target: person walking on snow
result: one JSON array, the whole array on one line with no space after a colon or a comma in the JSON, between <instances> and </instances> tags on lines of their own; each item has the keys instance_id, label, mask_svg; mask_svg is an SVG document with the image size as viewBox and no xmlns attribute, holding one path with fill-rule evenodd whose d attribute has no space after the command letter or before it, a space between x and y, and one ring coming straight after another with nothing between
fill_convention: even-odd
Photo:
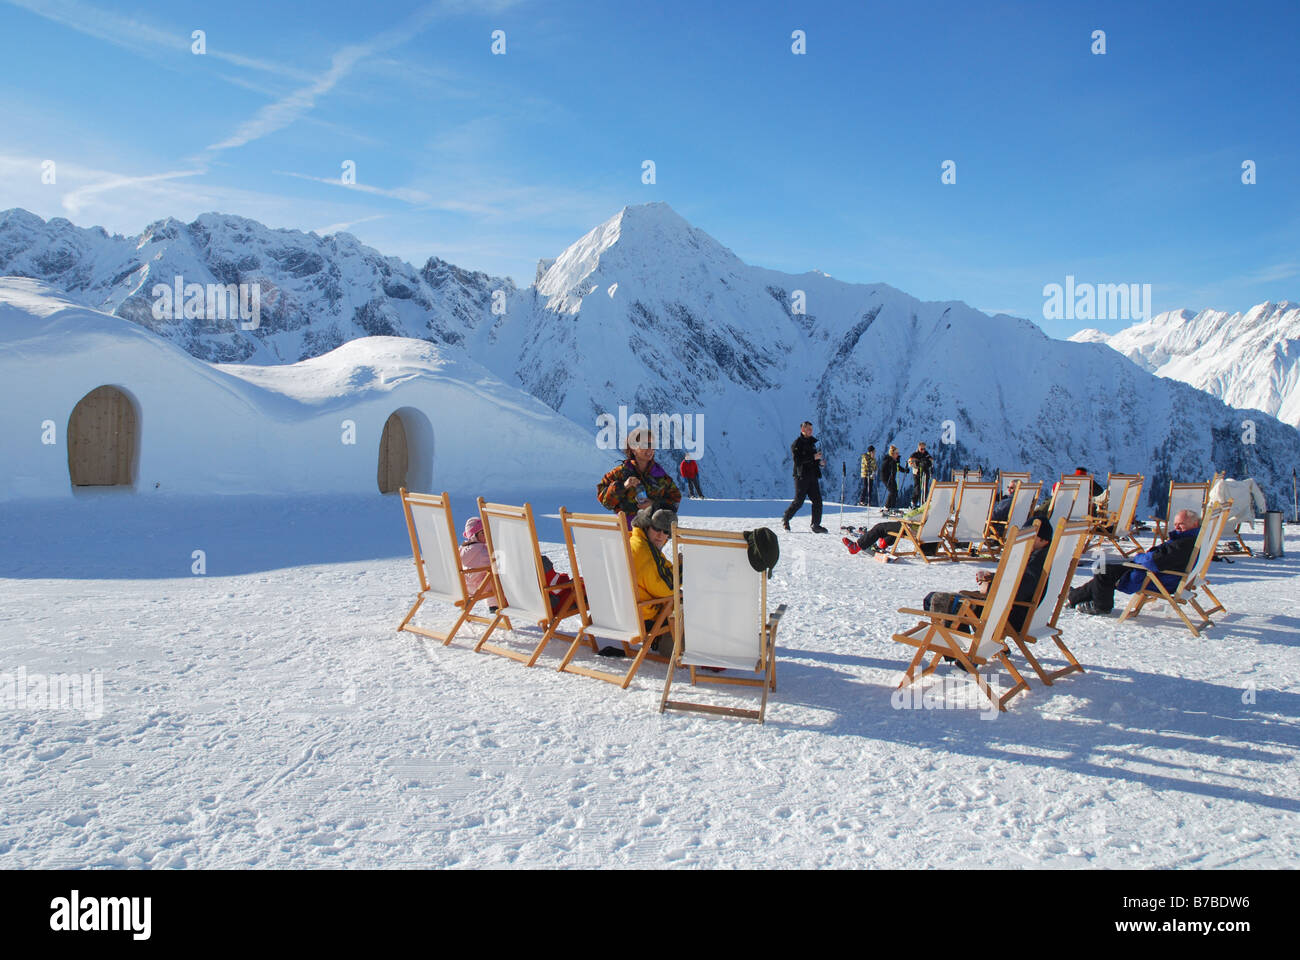
<instances>
[{"instance_id":1,"label":"person walking on snow","mask_svg":"<svg viewBox=\"0 0 1300 960\"><path fill-rule=\"evenodd\" d=\"M783 514L782 527L788 531L790 518L801 508L806 498L812 501L812 531L816 533L826 533L827 529L821 526L822 502L819 480L821 476L820 466L824 463L824 456L818 449L811 422L806 421L801 424L801 433L791 445L795 486L795 498Z\"/></svg>"}]
</instances>

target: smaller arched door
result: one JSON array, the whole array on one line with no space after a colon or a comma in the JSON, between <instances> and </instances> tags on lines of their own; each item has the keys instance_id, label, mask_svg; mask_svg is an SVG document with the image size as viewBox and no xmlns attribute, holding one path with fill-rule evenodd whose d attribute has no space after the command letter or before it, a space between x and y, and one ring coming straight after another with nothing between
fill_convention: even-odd
<instances>
[{"instance_id":1,"label":"smaller arched door","mask_svg":"<svg viewBox=\"0 0 1300 960\"><path fill-rule=\"evenodd\" d=\"M385 494L398 492L402 487L407 486L407 477L409 458L406 430L401 416L395 412L388 419L384 427L380 443L378 463L378 484L380 492Z\"/></svg>"},{"instance_id":2,"label":"smaller arched door","mask_svg":"<svg viewBox=\"0 0 1300 960\"><path fill-rule=\"evenodd\" d=\"M94 389L78 402L70 417L66 434L67 440L69 474L73 486L130 486L134 483L133 471L138 440L136 413L132 401L120 389L105 385Z\"/></svg>"}]
</instances>

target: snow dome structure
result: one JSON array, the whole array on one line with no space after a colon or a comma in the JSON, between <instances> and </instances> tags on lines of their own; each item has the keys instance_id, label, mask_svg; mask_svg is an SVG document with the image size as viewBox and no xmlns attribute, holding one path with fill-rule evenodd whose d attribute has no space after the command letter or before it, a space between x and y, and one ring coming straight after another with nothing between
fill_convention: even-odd
<instances>
[{"instance_id":1,"label":"snow dome structure","mask_svg":"<svg viewBox=\"0 0 1300 960\"><path fill-rule=\"evenodd\" d=\"M608 468L608 455L597 449L591 435L469 360L455 357L424 341L391 337L363 337L305 362L275 366L204 363L134 323L81 306L38 280L0 279L0 381L5 384L6 402L0 406L0 434L6 438L5 468L0 475L0 499L67 497L110 491L146 493L391 493L400 488L477 490L529 478L542 490L586 485ZM538 451L546 451L544 469L539 470Z\"/></svg>"}]
</instances>

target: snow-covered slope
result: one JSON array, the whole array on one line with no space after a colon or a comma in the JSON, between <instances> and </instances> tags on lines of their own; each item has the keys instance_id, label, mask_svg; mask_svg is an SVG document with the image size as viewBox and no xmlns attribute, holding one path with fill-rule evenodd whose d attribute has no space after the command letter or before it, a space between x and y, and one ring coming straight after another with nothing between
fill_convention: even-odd
<instances>
[{"instance_id":1,"label":"snow-covered slope","mask_svg":"<svg viewBox=\"0 0 1300 960\"><path fill-rule=\"evenodd\" d=\"M836 475L847 461L852 489L857 455L868 445L898 444L905 457L921 439L934 451L943 477L953 465L1027 470L1047 479L1083 463L1096 471L1142 472L1148 476L1147 492L1159 504L1170 479L1208 478L1216 469L1259 477L1272 499L1289 492L1290 467L1300 453L1297 435L1259 411L1243 413L1185 385L1151 376L1102 347L1052 340L1028 320L984 314L960 302L922 302L884 284L847 284L815 271L796 276L748 265L661 203L627 208L564 251L542 271L530 306L522 295L491 328L494 344L480 331L469 350L504 378L516 377L534 394L581 425L625 405L630 412L704 415L703 486L720 495L768 495L789 489L789 447L803 418L812 419ZM1244 418L1256 421L1256 443L1242 444ZM839 495L834 474L823 485Z\"/></svg>"},{"instance_id":2,"label":"snow-covered slope","mask_svg":"<svg viewBox=\"0 0 1300 960\"><path fill-rule=\"evenodd\" d=\"M82 304L132 320L205 360L268 363L291 362L320 355L352 339L368 336L404 336L452 346L488 314L493 290L513 293L513 281L465 271L433 257L419 270L395 258L386 258L345 232L323 237L290 230L274 230L246 218L210 213L187 225L170 218L150 225L137 237L109 236L102 228L82 229L59 217L46 221L22 209L0 212L0 275L42 279ZM199 317L156 320L154 286L174 287L177 277L185 284L257 284L260 291L260 322L256 329L242 330L239 321Z\"/></svg>"},{"instance_id":3,"label":"snow-covered slope","mask_svg":"<svg viewBox=\"0 0 1300 960\"><path fill-rule=\"evenodd\" d=\"M5 386L5 403L0 406L0 434L7 438L0 498L66 496L71 493L66 435L75 404L98 386L113 385L130 399L138 432L133 488L150 493L376 492L380 437L390 415L401 415L409 449L408 485L416 489L470 488L484 494L515 487L524 474L538 490L586 485L609 461L586 433L519 389L503 383L478 364L418 339L366 337L303 363L276 366L214 365L198 360L140 326L75 304L45 285L32 280L0 279L0 380ZM539 462L539 447L551 455Z\"/></svg>"},{"instance_id":4,"label":"snow-covered slope","mask_svg":"<svg viewBox=\"0 0 1300 960\"><path fill-rule=\"evenodd\" d=\"M1231 406L1261 409L1294 426L1300 426L1300 306L1286 301L1280 303L1261 303L1243 314L1209 310L1194 313L1190 310L1170 311L1110 335L1094 329L1079 331L1070 340L1105 343L1157 376L1179 380L1219 397Z\"/></svg>"}]
</instances>

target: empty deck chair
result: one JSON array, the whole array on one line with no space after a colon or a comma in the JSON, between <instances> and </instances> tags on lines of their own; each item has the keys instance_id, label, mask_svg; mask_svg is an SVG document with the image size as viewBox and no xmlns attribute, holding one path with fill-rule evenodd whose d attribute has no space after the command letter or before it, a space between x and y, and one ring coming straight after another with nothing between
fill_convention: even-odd
<instances>
[{"instance_id":1,"label":"empty deck chair","mask_svg":"<svg viewBox=\"0 0 1300 960\"><path fill-rule=\"evenodd\" d=\"M558 669L614 683L626 689L649 653L654 639L670 637L673 596L648 601L654 611L652 625L647 629L638 601L628 525L624 514L591 514L569 513L562 507L559 512L571 564L581 625ZM626 671L616 673L572 663L585 638L593 650L600 649L595 637L621 644L625 653L634 657ZM667 655L667 640L660 645ZM667 663L667 656L653 658Z\"/></svg>"},{"instance_id":2,"label":"empty deck chair","mask_svg":"<svg viewBox=\"0 0 1300 960\"><path fill-rule=\"evenodd\" d=\"M906 556L916 553L928 564L932 558L923 551L923 544L937 544L941 550L948 554L948 559L954 559L943 536L950 521L958 484L939 482L933 484L923 513L919 520L900 520L900 531L895 534L891 553L896 556ZM907 553L899 552L903 542L911 543L912 549Z\"/></svg>"},{"instance_id":3,"label":"empty deck chair","mask_svg":"<svg viewBox=\"0 0 1300 960\"><path fill-rule=\"evenodd\" d=\"M1149 518L1154 526L1154 530L1150 548L1154 547L1168 538L1174 519L1178 513L1185 509L1193 511L1200 517L1204 517L1209 488L1209 483L1182 483L1171 481L1165 517L1153 517Z\"/></svg>"},{"instance_id":4,"label":"empty deck chair","mask_svg":"<svg viewBox=\"0 0 1300 960\"><path fill-rule=\"evenodd\" d=\"M1062 474L1057 490L1058 495L1064 487L1071 486L1076 487L1076 494L1070 514L1065 518L1071 520L1081 519L1091 516L1092 512L1093 483L1091 475Z\"/></svg>"},{"instance_id":5,"label":"empty deck chair","mask_svg":"<svg viewBox=\"0 0 1300 960\"><path fill-rule=\"evenodd\" d=\"M1140 476L1124 476L1117 479L1113 475L1108 484L1108 507L1105 515L1092 518L1091 532L1085 549L1090 549L1097 544L1108 542L1125 558L1143 551L1142 545L1133 537L1133 526L1135 514L1144 484L1144 478Z\"/></svg>"},{"instance_id":6,"label":"empty deck chair","mask_svg":"<svg viewBox=\"0 0 1300 960\"><path fill-rule=\"evenodd\" d=\"M1030 610L1021 630L1017 631L1008 623L1006 635L1010 637L1043 683L1049 685L1060 676L1076 671L1083 672L1083 668L1063 641L1057 623L1060 612L1064 605L1089 532L1088 522L1060 520L1055 530L1043 567L1047 573L1035 597L1027 605L1017 601L1012 606L1026 606ZM1046 638L1052 639L1067 661L1067 666L1048 673L1031 651L1029 645Z\"/></svg>"},{"instance_id":7,"label":"empty deck chair","mask_svg":"<svg viewBox=\"0 0 1300 960\"><path fill-rule=\"evenodd\" d=\"M970 603L964 603L955 615L903 608L898 612L927 618L909 630L893 636L894 640L917 648L900 684L901 688L934 671L943 656L953 657L966 669L985 696L1001 710L1006 710L1006 702L1029 687L1007 656L1008 649L1002 638L1013 600L1027 564L1035 533L1033 529L1009 531L1008 540L985 600L976 615ZM1015 682L1001 697L997 697L977 669L995 661L1005 667ZM927 654L933 654L929 663L918 675L915 670ZM973 633L960 632L961 625L969 627Z\"/></svg>"},{"instance_id":8,"label":"empty deck chair","mask_svg":"<svg viewBox=\"0 0 1300 960\"><path fill-rule=\"evenodd\" d=\"M1119 621L1128 620L1136 616L1147 602L1166 600L1195 637L1199 637L1201 629L1213 625L1209 615L1226 609L1210 588L1206 580L1209 566L1214 557L1215 547L1226 526L1232 504L1230 500L1211 507L1200 528L1189 570L1181 576L1173 590L1168 590L1155 573L1137 564L1129 563L1124 565L1143 571L1145 575L1141 587L1133 596ZM1196 597L1197 590L1203 592L1215 605L1208 610L1202 607ZM1201 616L1201 623L1193 624L1182 608L1189 605Z\"/></svg>"},{"instance_id":9,"label":"empty deck chair","mask_svg":"<svg viewBox=\"0 0 1300 960\"><path fill-rule=\"evenodd\" d=\"M559 633L558 628L563 620L578 613L572 582L548 586L530 504L515 506L487 503L480 497L478 503L491 560L496 589L497 614L475 647L476 652L485 650L533 666L548 643L554 640L574 641L574 635ZM527 653L488 643L488 639L502 622L514 634L511 620L535 626L542 631L541 640Z\"/></svg>"},{"instance_id":10,"label":"empty deck chair","mask_svg":"<svg viewBox=\"0 0 1300 960\"><path fill-rule=\"evenodd\" d=\"M996 491L996 483L973 482L968 480L962 486L957 499L953 520L945 536L950 546L950 553L953 559L975 559L986 558L991 548L985 544L985 540L991 537L990 522ZM961 547L962 542L969 545L965 548Z\"/></svg>"},{"instance_id":11,"label":"empty deck chair","mask_svg":"<svg viewBox=\"0 0 1300 960\"><path fill-rule=\"evenodd\" d=\"M412 632L450 645L463 623L491 624L491 618L472 613L476 603L496 597L490 568L464 568L461 564L458 542L447 492L438 495L411 493L401 487L400 494L420 585L419 595L397 630ZM411 621L426 599L434 599L451 605L460 611L452 626L442 633L412 624ZM466 574L486 574L478 588L471 593L467 588Z\"/></svg>"},{"instance_id":12,"label":"empty deck chair","mask_svg":"<svg viewBox=\"0 0 1300 960\"><path fill-rule=\"evenodd\" d=\"M1000 550L1004 544L1007 530L1013 527L1024 528L1028 523L1042 486L1041 482L1032 483L1027 480L1012 480L1009 494L1013 499L1006 521L989 520L990 539L996 544L996 549Z\"/></svg>"},{"instance_id":13,"label":"empty deck chair","mask_svg":"<svg viewBox=\"0 0 1300 960\"><path fill-rule=\"evenodd\" d=\"M675 595L679 598L678 613L673 622L674 648L661 699L660 713L668 708L749 718L764 722L768 694L776 688L775 635L786 606L782 604L768 617L765 572L752 568L744 535L736 532L682 528L673 523L673 534ZM715 683L761 687L760 708L752 710L670 699L674 669L683 666L689 667L691 683ZM727 675L698 671L702 668L726 670ZM734 676L736 672L758 674L754 677ZM682 578L683 564L688 573Z\"/></svg>"}]
</instances>

